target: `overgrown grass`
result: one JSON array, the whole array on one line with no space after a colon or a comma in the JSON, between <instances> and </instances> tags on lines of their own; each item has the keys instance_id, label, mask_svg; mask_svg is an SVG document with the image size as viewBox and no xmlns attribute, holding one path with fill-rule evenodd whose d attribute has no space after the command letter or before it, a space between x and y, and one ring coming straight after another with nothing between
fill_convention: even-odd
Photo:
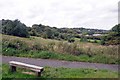
<instances>
[{"instance_id":1,"label":"overgrown grass","mask_svg":"<svg viewBox=\"0 0 120 80\"><path fill-rule=\"evenodd\" d=\"M85 54L80 55L76 56L71 54L63 54L57 53L46 51L33 51L35 50L27 51L25 52L21 50L17 50L12 48L5 48L7 49L3 49L3 55L8 56L13 56L22 57L35 58L50 59L66 60L69 61L75 61L90 62L98 63L113 64L118 64L118 60L117 62L118 59L114 59L114 58L102 55L99 55L89 56Z\"/></svg>"},{"instance_id":2,"label":"overgrown grass","mask_svg":"<svg viewBox=\"0 0 120 80\"><path fill-rule=\"evenodd\" d=\"M3 48L3 55L12 56L17 56L37 58L52 59L66 60L73 61L77 61L94 62L105 63L114 64L118 64L120 61L118 58L118 49L120 46L103 46L98 44L83 42L77 42L77 41L73 43L69 43L66 41L60 41L48 39L45 39L38 37L23 38L19 37L4 35L3 36L2 40L3 40L2 44Z\"/></svg>"},{"instance_id":3,"label":"overgrown grass","mask_svg":"<svg viewBox=\"0 0 120 80\"><path fill-rule=\"evenodd\" d=\"M104 70L87 69L79 69L65 68L59 68L45 67L44 71L43 72L41 77L39 77L40 78L118 78L118 73L116 72ZM26 74L21 73L23 72L32 72L29 70L17 68L17 72L13 73L10 72L9 69L8 65L4 64L3 63L2 70L3 74L2 72L2 78L38 78L38 77L37 77L33 74L34 75Z\"/></svg>"}]
</instances>

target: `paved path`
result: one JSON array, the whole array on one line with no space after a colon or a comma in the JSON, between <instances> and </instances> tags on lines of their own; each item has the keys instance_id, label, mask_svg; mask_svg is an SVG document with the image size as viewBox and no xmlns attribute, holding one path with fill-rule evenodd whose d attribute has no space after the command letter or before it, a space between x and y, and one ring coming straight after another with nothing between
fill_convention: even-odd
<instances>
[{"instance_id":1,"label":"paved path","mask_svg":"<svg viewBox=\"0 0 120 80\"><path fill-rule=\"evenodd\" d=\"M73 62L67 61L55 60L41 59L28 58L18 57L12 57L2 56L2 61L3 63L7 63L12 60L23 62L30 64L41 66L45 67L43 66L57 67L73 68L85 68L100 69L105 69L114 71L118 71L118 65L106 64L93 63L81 62Z\"/></svg>"}]
</instances>

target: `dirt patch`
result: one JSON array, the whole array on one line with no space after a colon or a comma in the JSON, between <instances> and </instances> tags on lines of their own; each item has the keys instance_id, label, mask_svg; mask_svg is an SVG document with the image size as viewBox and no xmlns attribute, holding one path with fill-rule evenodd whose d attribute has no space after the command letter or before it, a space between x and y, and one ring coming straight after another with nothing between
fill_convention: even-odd
<instances>
[{"instance_id":1,"label":"dirt patch","mask_svg":"<svg viewBox=\"0 0 120 80\"><path fill-rule=\"evenodd\" d=\"M33 72L21 72L24 74L35 75L35 73Z\"/></svg>"}]
</instances>

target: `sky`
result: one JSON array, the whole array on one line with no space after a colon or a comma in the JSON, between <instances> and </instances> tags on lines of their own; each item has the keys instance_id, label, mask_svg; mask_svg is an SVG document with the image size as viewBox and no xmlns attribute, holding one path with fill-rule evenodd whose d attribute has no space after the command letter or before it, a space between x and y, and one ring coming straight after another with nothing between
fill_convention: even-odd
<instances>
[{"instance_id":1,"label":"sky","mask_svg":"<svg viewBox=\"0 0 120 80\"><path fill-rule=\"evenodd\" d=\"M8 19L12 20L19 19L23 24L24 22L27 26L31 26L34 24L39 24L48 25L52 27L65 28L78 28L82 27L86 28L103 29L107 30L111 29L114 25L118 24L118 4L119 0L0 0L0 19Z\"/></svg>"}]
</instances>

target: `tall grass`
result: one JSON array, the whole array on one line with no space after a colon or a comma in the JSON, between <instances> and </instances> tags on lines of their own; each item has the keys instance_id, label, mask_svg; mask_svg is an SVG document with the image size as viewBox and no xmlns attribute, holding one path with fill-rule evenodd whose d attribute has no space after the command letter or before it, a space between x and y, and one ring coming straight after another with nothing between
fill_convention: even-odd
<instances>
[{"instance_id":1,"label":"tall grass","mask_svg":"<svg viewBox=\"0 0 120 80\"><path fill-rule=\"evenodd\" d=\"M27 51L26 52L31 50L38 51L47 51L56 53L65 54L70 54L75 56L86 55L90 57L96 56L100 55L98 56L102 56L114 59L118 59L118 50L119 46L113 45L115 46L103 46L98 44L83 42L77 42L79 41L72 43L70 43L66 41L59 41L55 40L45 39L38 37L23 38L11 36L5 35L2 36L3 43L2 41L3 49L3 50L7 48L10 49L8 48L12 48L23 51ZM14 50L12 55L15 55ZM16 53L18 53L17 51Z\"/></svg>"}]
</instances>

